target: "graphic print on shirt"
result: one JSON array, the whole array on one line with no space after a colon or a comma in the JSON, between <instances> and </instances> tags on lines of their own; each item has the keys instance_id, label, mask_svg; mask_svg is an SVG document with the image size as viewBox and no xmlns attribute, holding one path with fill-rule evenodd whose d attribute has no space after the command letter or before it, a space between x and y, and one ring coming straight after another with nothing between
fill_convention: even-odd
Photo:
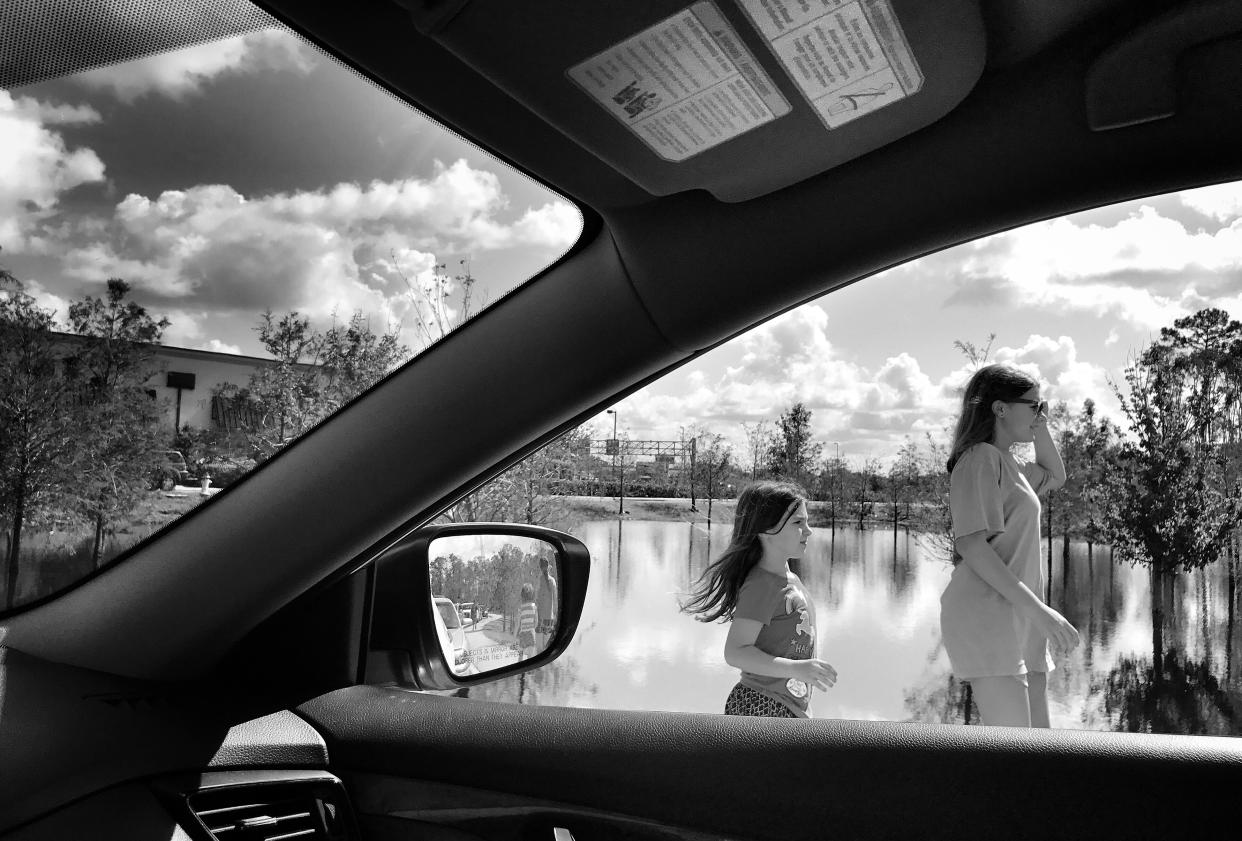
<instances>
[{"instance_id":1,"label":"graphic print on shirt","mask_svg":"<svg viewBox=\"0 0 1242 841\"><path fill-rule=\"evenodd\" d=\"M814 626L804 598L801 593L791 587L785 592L785 609L787 614L792 615L796 612L799 618L794 637L790 642L790 655L803 655L795 659L808 659L813 651L813 642L815 637ZM809 686L804 682L795 678L791 678L786 681L786 688L790 695L799 699L807 697L809 693ZM800 637L806 636L805 643Z\"/></svg>"},{"instance_id":2,"label":"graphic print on shirt","mask_svg":"<svg viewBox=\"0 0 1242 841\"><path fill-rule=\"evenodd\" d=\"M787 614L792 615L796 611L799 617L799 621L795 629L795 634L799 636L805 635L808 639L804 642L796 636L791 642L791 654L800 654L809 657L812 649L815 631L804 597L796 590L789 588L785 595L785 609Z\"/></svg>"}]
</instances>

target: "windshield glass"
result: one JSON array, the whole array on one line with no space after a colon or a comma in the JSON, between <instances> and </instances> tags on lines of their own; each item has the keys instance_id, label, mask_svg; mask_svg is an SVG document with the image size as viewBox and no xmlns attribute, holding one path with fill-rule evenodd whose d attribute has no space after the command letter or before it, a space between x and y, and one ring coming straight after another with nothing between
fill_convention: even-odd
<instances>
[{"instance_id":1,"label":"windshield glass","mask_svg":"<svg viewBox=\"0 0 1242 841\"><path fill-rule=\"evenodd\" d=\"M381 378L565 253L582 231L578 208L467 143L267 18L259 30L0 91L0 429L0 511L5 573L0 581L0 610L30 603L81 579L232 483ZM140 30L125 33L130 46L157 35Z\"/></svg>"},{"instance_id":2,"label":"windshield glass","mask_svg":"<svg viewBox=\"0 0 1242 841\"><path fill-rule=\"evenodd\" d=\"M455 629L460 627L460 623L457 612L451 602L437 600L436 604L438 608L445 625L449 629Z\"/></svg>"}]
</instances>

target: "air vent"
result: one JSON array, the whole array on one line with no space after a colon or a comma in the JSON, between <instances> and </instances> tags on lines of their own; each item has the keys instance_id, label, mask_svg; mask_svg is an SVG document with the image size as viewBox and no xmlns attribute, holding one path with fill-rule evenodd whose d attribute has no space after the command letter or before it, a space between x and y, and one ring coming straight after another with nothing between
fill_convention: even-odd
<instances>
[{"instance_id":1,"label":"air vent","mask_svg":"<svg viewBox=\"0 0 1242 841\"><path fill-rule=\"evenodd\" d=\"M354 836L350 830L351 822L342 787L318 780L225 786L201 790L188 798L189 807L215 841L346 841Z\"/></svg>"}]
</instances>

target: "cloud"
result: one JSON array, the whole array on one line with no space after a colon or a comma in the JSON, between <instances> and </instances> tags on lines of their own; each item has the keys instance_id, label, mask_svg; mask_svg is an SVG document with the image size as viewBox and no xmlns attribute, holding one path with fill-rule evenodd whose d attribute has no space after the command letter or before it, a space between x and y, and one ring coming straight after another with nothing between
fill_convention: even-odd
<instances>
[{"instance_id":1,"label":"cloud","mask_svg":"<svg viewBox=\"0 0 1242 841\"><path fill-rule=\"evenodd\" d=\"M1042 396L1053 401L1064 401L1073 409L1078 409L1086 399L1093 399L1098 405L1105 405L1112 389L1108 385L1107 371L1102 367L1080 359L1074 339L1068 336L1050 337L1032 334L1024 346L1017 348L1004 347L997 350L993 357L995 361L1011 364L1034 375L1044 384Z\"/></svg>"},{"instance_id":2,"label":"cloud","mask_svg":"<svg viewBox=\"0 0 1242 841\"><path fill-rule=\"evenodd\" d=\"M728 353L741 353L740 364L722 367L708 355L685 377L685 388L670 388L667 383L645 387L616 405L623 429L635 430L631 437L674 440L682 428L696 424L728 437L740 459L749 459L742 423L770 422L799 400L812 410L812 437L828 446L837 441L853 463L872 457L887 467L907 436L921 443L926 432L940 438L959 410L960 391L975 368L968 363L934 380L913 355L904 352L888 358L877 366L865 366L840 356L829 340L829 318L819 306L812 304L786 314L736 339ZM1036 376L1050 400L1066 402L1074 411L1089 397L1102 407L1111 404L1106 370L1082 359L1075 341L1069 336L1054 337L1032 334L1021 346L995 348L990 360L1014 365ZM708 377L707 370L724 370L719 376Z\"/></svg>"},{"instance_id":3,"label":"cloud","mask_svg":"<svg viewBox=\"0 0 1242 841\"><path fill-rule=\"evenodd\" d=\"M1214 229L1189 226L1186 222L1163 215L1152 204L1168 205L1167 201L1137 204L1106 225L1085 220L1101 218L1099 211L1037 223L960 246L894 270L946 281L954 290L945 302L946 306L1004 305L1090 313L1120 319L1140 329L1154 330L1174 319L1236 294L1242 263L1242 218L1238 218L1242 185L1232 184L1175 194L1184 205L1224 223Z\"/></svg>"},{"instance_id":4,"label":"cloud","mask_svg":"<svg viewBox=\"0 0 1242 841\"><path fill-rule=\"evenodd\" d=\"M1072 409L1077 410L1087 398L1094 400L1098 406L1110 405L1112 391L1108 381L1108 369L1081 359L1074 338L1065 335L1055 338L1032 333L1024 345L1017 347L1006 346L994 349L988 361L1012 365L1034 377L1041 385L1042 396L1054 402L1064 401ZM973 365L964 364L940 380L935 387L942 399L940 406L951 404L948 416L954 416L958 410L961 392L975 369Z\"/></svg>"},{"instance_id":5,"label":"cloud","mask_svg":"<svg viewBox=\"0 0 1242 841\"><path fill-rule=\"evenodd\" d=\"M208 342L200 345L198 349L219 353L235 355L241 355L242 351L237 345L229 344L223 342L217 339L213 339Z\"/></svg>"},{"instance_id":6,"label":"cloud","mask_svg":"<svg viewBox=\"0 0 1242 841\"><path fill-rule=\"evenodd\" d=\"M277 28L224 39L84 72L72 77L76 83L92 89L107 91L123 102L130 103L145 95L156 94L179 100L198 93L206 84L223 75L271 70L291 70L303 73L309 72L315 61L313 51L292 33Z\"/></svg>"},{"instance_id":7,"label":"cloud","mask_svg":"<svg viewBox=\"0 0 1242 841\"><path fill-rule=\"evenodd\" d=\"M320 321L361 311L383 325L454 319L457 314L442 298L459 290L437 270L437 252L469 253L518 246L546 250L567 248L579 234L578 210L560 201L529 210L510 222L509 202L496 175L459 160L448 166L438 163L429 177L363 185L343 183L326 189L248 197L228 185L203 185L150 197L132 194L117 204L106 236L67 252L62 263L66 276L97 283L113 275L127 278L157 312L171 309L198 312L297 310Z\"/></svg>"},{"instance_id":8,"label":"cloud","mask_svg":"<svg viewBox=\"0 0 1242 841\"><path fill-rule=\"evenodd\" d=\"M95 152L87 148L69 149L61 135L51 127L99 122L100 115L91 108L46 103L28 98L15 98L7 92L0 90L0 246L11 252L46 250L47 244L41 229L42 223L51 217L63 194L77 186L103 181L104 165Z\"/></svg>"},{"instance_id":9,"label":"cloud","mask_svg":"<svg viewBox=\"0 0 1242 841\"><path fill-rule=\"evenodd\" d=\"M1222 223L1227 223L1242 217L1242 182L1232 182L1180 192L1176 194L1183 204Z\"/></svg>"},{"instance_id":10,"label":"cloud","mask_svg":"<svg viewBox=\"0 0 1242 841\"><path fill-rule=\"evenodd\" d=\"M24 291L33 298L37 306L53 313L56 324L63 328L68 324L68 317L69 301L64 298L49 291L37 280L23 280Z\"/></svg>"},{"instance_id":11,"label":"cloud","mask_svg":"<svg viewBox=\"0 0 1242 841\"><path fill-rule=\"evenodd\" d=\"M870 453L882 458L893 455L907 431L917 434L930 419L944 419L954 408L952 396L946 397L922 370L916 358L903 352L872 369L840 356L829 340L828 316L820 306L812 304L791 311L747 333L730 344L727 353L742 352L739 364L723 367L723 373L713 381L703 371L716 368L709 354L687 379L689 387L671 394L666 385L644 388L617 405L623 424L658 438L676 439L680 428L696 422L729 437L738 453L746 451L741 424L772 420L798 401L812 410L812 434L819 441L841 441L843 446L855 454Z\"/></svg>"}]
</instances>

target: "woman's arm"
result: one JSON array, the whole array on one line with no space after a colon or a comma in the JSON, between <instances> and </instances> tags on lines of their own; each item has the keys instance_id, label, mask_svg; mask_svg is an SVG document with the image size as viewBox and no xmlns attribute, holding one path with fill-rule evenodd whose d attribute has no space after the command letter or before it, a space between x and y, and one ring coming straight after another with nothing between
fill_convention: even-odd
<instances>
[{"instance_id":1,"label":"woman's arm","mask_svg":"<svg viewBox=\"0 0 1242 841\"><path fill-rule=\"evenodd\" d=\"M1033 425L1035 456L1036 463L1048 471L1050 477L1045 490L1054 490L1064 485L1067 475L1064 464L1047 425L1047 415L1040 414Z\"/></svg>"},{"instance_id":2,"label":"woman's arm","mask_svg":"<svg viewBox=\"0 0 1242 841\"><path fill-rule=\"evenodd\" d=\"M1061 614L1044 604L1007 566L987 541L985 532L976 532L956 539L956 548L967 566L1038 627L1042 633L1062 648L1072 650L1079 642L1078 632Z\"/></svg>"},{"instance_id":3,"label":"woman's arm","mask_svg":"<svg viewBox=\"0 0 1242 841\"><path fill-rule=\"evenodd\" d=\"M829 688L836 682L837 674L833 667L819 659L797 660L769 655L754 645L764 624L756 620L735 618L731 622L724 650L724 659L728 665L753 674L772 677L795 678L824 690Z\"/></svg>"}]
</instances>

